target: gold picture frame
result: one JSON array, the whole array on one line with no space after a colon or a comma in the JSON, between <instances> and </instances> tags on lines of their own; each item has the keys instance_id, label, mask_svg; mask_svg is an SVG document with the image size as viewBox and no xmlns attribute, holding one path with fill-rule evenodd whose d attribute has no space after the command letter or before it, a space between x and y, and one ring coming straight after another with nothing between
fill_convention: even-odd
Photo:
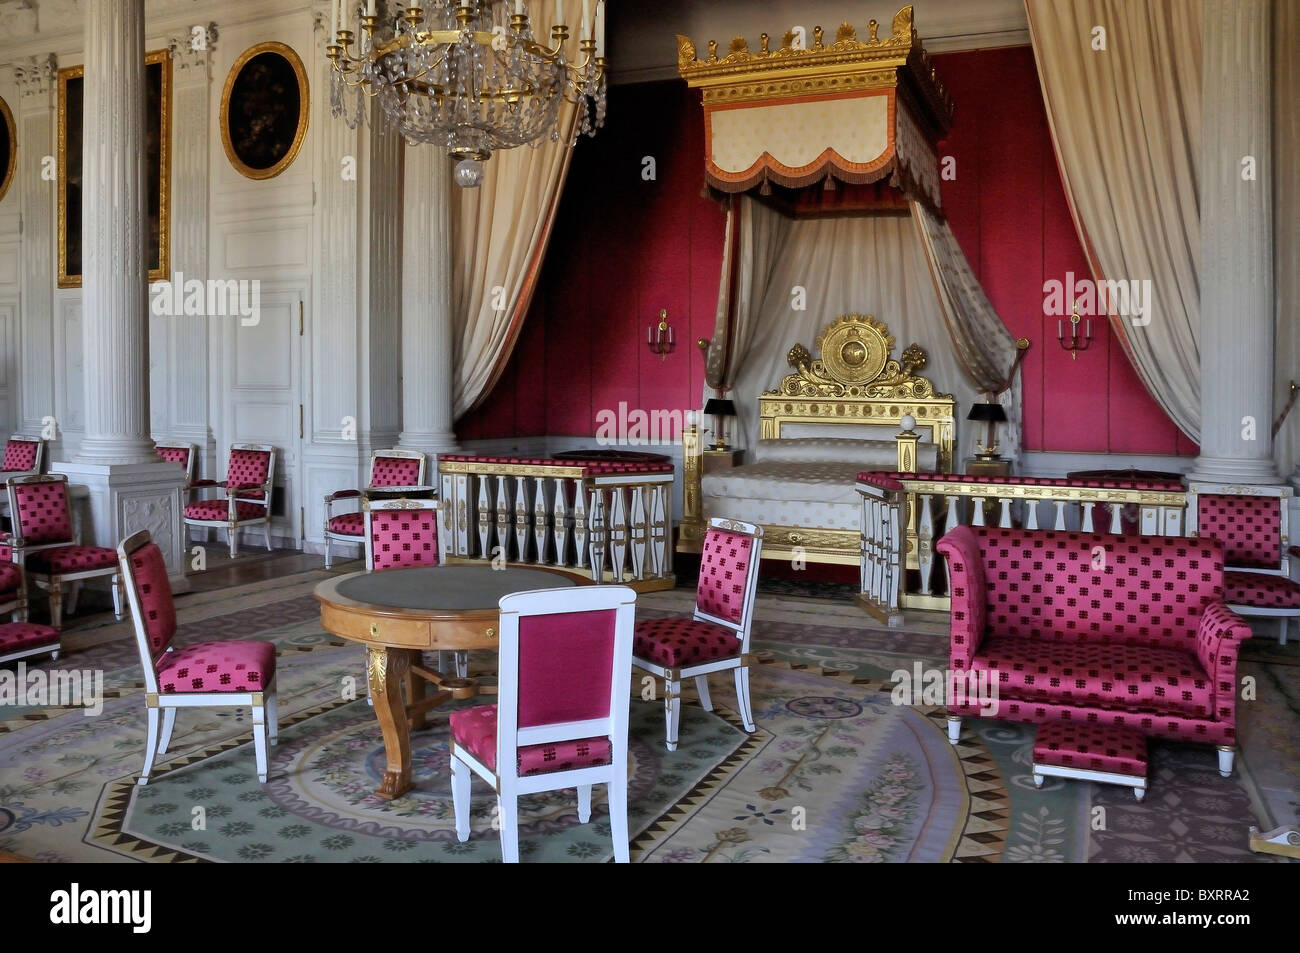
<instances>
[{"instance_id":1,"label":"gold picture frame","mask_svg":"<svg viewBox=\"0 0 1300 953\"><path fill-rule=\"evenodd\" d=\"M218 120L223 146L229 162L245 178L264 181L279 175L295 161L304 141L310 117L310 89L307 75L301 59L290 46L276 41L266 41L248 48L236 59L227 76L222 93ZM282 144L289 138L284 115L261 124L259 128L271 131L257 140L240 136L240 143L232 136L231 121L232 96L256 97L264 91L255 87L258 82L281 83L287 81L289 70L293 75L298 96L296 123L287 147ZM267 88L264 93L267 103L274 107L293 106L281 91L277 94ZM260 58L263 76L244 77L245 70L252 61ZM278 64L266 54L277 56L287 64L288 70ZM240 121L244 112L237 101L236 120ZM242 79L246 82L245 88L235 89ZM255 100L250 102L251 108L256 108Z\"/></svg>"},{"instance_id":2,"label":"gold picture frame","mask_svg":"<svg viewBox=\"0 0 1300 953\"><path fill-rule=\"evenodd\" d=\"M17 141L17 130L11 110L6 101L0 96L0 126L3 130L3 134L0 138L0 202L4 198L12 182L16 167Z\"/></svg>"},{"instance_id":3,"label":"gold picture frame","mask_svg":"<svg viewBox=\"0 0 1300 953\"><path fill-rule=\"evenodd\" d=\"M84 66L75 66L58 70L57 216L58 226L58 288L82 288L81 184L83 147L81 119L84 114ZM156 98L157 109L146 109L146 169L148 206L146 210L149 224L148 281L167 280L170 270L170 157L172 59L169 50L150 51L146 56L146 100ZM69 195L75 187L76 199Z\"/></svg>"}]
</instances>

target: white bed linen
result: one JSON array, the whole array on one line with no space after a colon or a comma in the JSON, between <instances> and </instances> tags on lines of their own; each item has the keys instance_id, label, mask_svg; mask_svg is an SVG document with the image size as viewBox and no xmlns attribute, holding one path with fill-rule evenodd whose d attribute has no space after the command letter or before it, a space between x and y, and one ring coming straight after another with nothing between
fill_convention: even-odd
<instances>
[{"instance_id":1,"label":"white bed linen","mask_svg":"<svg viewBox=\"0 0 1300 953\"><path fill-rule=\"evenodd\" d=\"M701 495L705 518L725 517L763 524L815 528L857 530L860 523L860 504L855 487L857 473L865 467L859 462L804 462L781 461L746 465L704 476L701 482Z\"/></svg>"}]
</instances>

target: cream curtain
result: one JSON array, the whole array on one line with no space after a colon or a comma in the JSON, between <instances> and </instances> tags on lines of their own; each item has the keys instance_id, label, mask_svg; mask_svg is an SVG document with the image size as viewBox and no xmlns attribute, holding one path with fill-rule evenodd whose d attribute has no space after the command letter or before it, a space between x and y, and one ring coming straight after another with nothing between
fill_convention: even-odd
<instances>
[{"instance_id":1,"label":"cream curtain","mask_svg":"<svg viewBox=\"0 0 1300 953\"><path fill-rule=\"evenodd\" d=\"M1193 439L1199 439L1199 216L1197 199L1201 88L1201 4L1192 0L1026 0L1031 38L1048 117L1069 203L1095 279L1150 280L1153 297L1149 324L1140 328L1121 315L1110 322L1148 389L1177 425ZM1105 27L1105 51L1093 50L1095 26Z\"/></svg>"},{"instance_id":2,"label":"cream curtain","mask_svg":"<svg viewBox=\"0 0 1300 953\"><path fill-rule=\"evenodd\" d=\"M1016 342L991 304L960 247L947 220L914 199L909 204L940 303L952 347L969 380L982 390L991 391L1001 386L1017 357ZM1009 419L999 427L999 440L1005 455L1018 460L1023 429L1021 373L1017 368L1010 387L998 397Z\"/></svg>"},{"instance_id":3,"label":"cream curtain","mask_svg":"<svg viewBox=\"0 0 1300 953\"><path fill-rule=\"evenodd\" d=\"M558 142L545 139L536 148L526 146L498 152L485 164L486 174L479 189L454 189L452 212L455 342L454 416L458 418L489 393L503 371L516 342L535 289L571 157L570 143L577 118L577 109L568 103L562 105ZM550 37L553 5L531 4L535 36ZM564 0L564 13L573 35L583 13L580 0Z\"/></svg>"},{"instance_id":4,"label":"cream curtain","mask_svg":"<svg viewBox=\"0 0 1300 953\"><path fill-rule=\"evenodd\" d=\"M734 386L738 363L734 356L748 353L757 322L757 312L765 294L773 260L779 255L786 233L783 216L768 206L742 193L729 196L723 262L721 271L715 330L706 358L706 400L714 388L728 389Z\"/></svg>"},{"instance_id":5,"label":"cream curtain","mask_svg":"<svg viewBox=\"0 0 1300 953\"><path fill-rule=\"evenodd\" d=\"M1273 93L1272 107L1274 120L1272 133L1274 224L1274 264L1276 307L1276 327L1274 413L1279 415L1288 398L1288 383L1293 380L1300 382L1300 235L1296 230L1300 217L1300 116L1300 3L1292 1L1274 4ZM1290 477L1300 461L1300 406L1293 408L1275 437L1274 456L1283 477Z\"/></svg>"},{"instance_id":6,"label":"cream curtain","mask_svg":"<svg viewBox=\"0 0 1300 953\"><path fill-rule=\"evenodd\" d=\"M766 279L757 274L753 279L756 306L748 348L733 353L735 399L739 417L737 431L743 446L755 446L759 427L757 397L775 386L791 371L786 360L788 349L797 341L812 349L819 331L839 314L854 312L870 314L885 322L897 343L895 355L913 341L926 349L930 362L922 372L940 391L955 395L960 419L979 396L980 381L973 378L957 351L970 349L968 331L962 330L962 344L954 341L918 229L906 213L863 216L774 220L781 231ZM1012 423L999 429L1003 453L1015 459L1019 453L1020 412L1018 399L1006 408ZM958 455L969 456L977 436L972 425L958 423ZM794 311L792 291L798 285L806 290L806 309ZM950 320L954 326L970 319L974 306L964 303L965 317L958 311ZM999 346L1006 346L1011 337L1002 329ZM978 366L992 359L968 357ZM952 299L965 301L966 296L958 292ZM1011 364L1008 357L999 379Z\"/></svg>"}]
</instances>

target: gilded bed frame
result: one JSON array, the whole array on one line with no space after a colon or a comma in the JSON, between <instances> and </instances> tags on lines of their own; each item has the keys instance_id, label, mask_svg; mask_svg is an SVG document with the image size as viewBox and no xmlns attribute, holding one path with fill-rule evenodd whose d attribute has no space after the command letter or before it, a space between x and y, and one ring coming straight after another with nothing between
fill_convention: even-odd
<instances>
[{"instance_id":1,"label":"gilded bed frame","mask_svg":"<svg viewBox=\"0 0 1300 953\"><path fill-rule=\"evenodd\" d=\"M801 344L794 344L786 359L795 372L786 376L778 387L759 396L760 439L780 438L791 424L900 426L905 415L917 420L914 429L898 433L898 472L916 472L921 430L927 430L937 452L937 470L946 473L953 472L955 432L955 401L952 395L937 393L932 382L916 373L927 365L927 352L917 344L909 345L896 361L892 356L895 342L885 323L869 315L846 314L829 323L816 338L817 359ZM861 531L763 524L764 544L763 558L847 565L860 564ZM699 553L706 523L701 490L704 446L693 426L684 433L684 504L677 551Z\"/></svg>"}]
</instances>

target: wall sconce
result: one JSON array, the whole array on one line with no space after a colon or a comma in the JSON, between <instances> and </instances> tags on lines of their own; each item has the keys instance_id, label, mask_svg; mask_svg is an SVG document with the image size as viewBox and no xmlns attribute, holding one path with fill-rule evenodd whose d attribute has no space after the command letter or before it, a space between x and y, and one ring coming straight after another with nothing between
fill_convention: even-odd
<instances>
[{"instance_id":1,"label":"wall sconce","mask_svg":"<svg viewBox=\"0 0 1300 953\"><path fill-rule=\"evenodd\" d=\"M1079 328L1081 319L1078 313L1078 301L1076 300L1073 307L1073 312L1069 320L1071 327L1071 331L1068 337L1064 333L1064 322L1058 318L1058 339L1062 347L1070 352L1073 360L1077 360L1077 352L1088 350L1091 340L1091 320L1087 319L1084 324L1084 334L1080 339Z\"/></svg>"},{"instance_id":2,"label":"wall sconce","mask_svg":"<svg viewBox=\"0 0 1300 953\"><path fill-rule=\"evenodd\" d=\"M647 332L647 342L651 352L658 355L663 363L668 353L675 351L675 337L674 330L668 323L666 309L660 309L659 314L659 320L657 325L649 325Z\"/></svg>"}]
</instances>

